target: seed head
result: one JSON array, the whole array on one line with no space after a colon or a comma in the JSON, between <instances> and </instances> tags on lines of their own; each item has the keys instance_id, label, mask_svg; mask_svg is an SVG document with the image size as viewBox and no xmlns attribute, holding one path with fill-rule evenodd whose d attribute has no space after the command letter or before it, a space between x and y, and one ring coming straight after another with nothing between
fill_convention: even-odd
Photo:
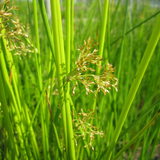
<instances>
[{"instance_id":1,"label":"seed head","mask_svg":"<svg viewBox=\"0 0 160 160\"><path fill-rule=\"evenodd\" d=\"M94 127L91 123L91 120L96 119L94 118L94 114L95 114L93 110L87 110L90 112L86 113L84 112L82 108L80 113L78 113L78 117L76 119L73 113L73 123L74 131L74 135L76 146L78 145L78 138L81 137L82 137L82 140L86 140L86 136L89 135L90 139L89 138L89 143L85 146L83 147L87 147L87 146L93 149L94 151L93 142L97 135L98 136L103 137L104 134L102 130L101 132L100 129L95 126ZM81 133L80 131L81 128Z\"/></svg>"},{"instance_id":2,"label":"seed head","mask_svg":"<svg viewBox=\"0 0 160 160\"><path fill-rule=\"evenodd\" d=\"M96 75L95 72L96 71L92 66L96 67L95 66L95 65L101 69L102 69L100 63L102 60L102 58L98 55L97 54L98 50L96 49L92 49L99 44L95 43L93 45L93 41L89 38L88 37L87 43L85 40L83 46L78 49L80 51L79 58L77 59L75 63L75 67L67 76L67 82L72 81L74 85L72 91L73 89L73 95L75 94L75 90L78 85L78 82L82 83L85 87L86 91L86 95L91 92L95 94L96 96L96 92L100 92L101 91L106 95L107 91L109 94L109 90L113 87L118 91L117 87L118 83L118 81L114 76L115 67L113 68L111 64L108 63L106 67L104 69L102 73L103 74Z\"/></svg>"},{"instance_id":3,"label":"seed head","mask_svg":"<svg viewBox=\"0 0 160 160\"><path fill-rule=\"evenodd\" d=\"M0 36L4 36L7 42L7 49L13 53L15 55L23 55L25 56L27 52L29 53L33 53L34 51L33 45L32 44L29 39L27 34L25 31L25 26L20 23L19 19L14 16L11 12L12 10L16 10L19 8L14 6L14 4L13 2L11 6L10 4L10 0L4 0L4 2L2 7L0 2L0 17L2 21L2 22L0 25ZM26 41L25 43L23 42Z\"/></svg>"}]
</instances>

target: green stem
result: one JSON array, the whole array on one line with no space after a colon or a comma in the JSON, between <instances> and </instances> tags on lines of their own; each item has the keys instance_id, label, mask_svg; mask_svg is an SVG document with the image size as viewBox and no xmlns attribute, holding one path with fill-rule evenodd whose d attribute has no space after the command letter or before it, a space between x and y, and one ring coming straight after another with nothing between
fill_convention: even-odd
<instances>
[{"instance_id":1,"label":"green stem","mask_svg":"<svg viewBox=\"0 0 160 160\"><path fill-rule=\"evenodd\" d=\"M66 92L65 90L66 98L65 96L66 109L66 113L67 129L68 147L68 153L69 153L68 155L70 160L75 160L75 154L74 139L72 123L71 113L70 106L69 98L70 92L70 83L68 83L66 87ZM71 49L70 51L71 42L70 44L71 40L71 36L70 38L71 32L71 20L70 22L71 16L71 6L70 1L66 0L66 74L70 73L70 55Z\"/></svg>"},{"instance_id":2,"label":"green stem","mask_svg":"<svg viewBox=\"0 0 160 160\"><path fill-rule=\"evenodd\" d=\"M56 67L58 80L58 84L59 94L61 104L61 111L63 124L64 138L66 146L65 145L66 149L68 155L67 137L67 133L66 118L66 112L64 95L63 78L64 74L62 68L63 66L65 72L65 67L64 52L63 37L62 33L60 34L59 32L62 32L61 18L58 20L59 17L61 17L59 11L60 13L60 8L58 8L60 4L56 4L60 2L56 1L52 1L52 0L50 1L51 5L52 23L53 34L55 50ZM61 37L59 36L62 35Z\"/></svg>"},{"instance_id":3,"label":"green stem","mask_svg":"<svg viewBox=\"0 0 160 160\"><path fill-rule=\"evenodd\" d=\"M75 54L74 51L74 0L72 0L71 5L71 70L73 68L74 64L75 55L73 54Z\"/></svg>"},{"instance_id":4,"label":"green stem","mask_svg":"<svg viewBox=\"0 0 160 160\"><path fill-rule=\"evenodd\" d=\"M99 51L99 55L102 57L103 56L104 44L106 32L107 20L108 12L109 0L105 0L104 3L104 7L103 18L101 30L100 37L100 42ZM97 72L99 75L100 70L99 66L98 68L97 66ZM100 60L100 64L101 66L101 62Z\"/></svg>"}]
</instances>

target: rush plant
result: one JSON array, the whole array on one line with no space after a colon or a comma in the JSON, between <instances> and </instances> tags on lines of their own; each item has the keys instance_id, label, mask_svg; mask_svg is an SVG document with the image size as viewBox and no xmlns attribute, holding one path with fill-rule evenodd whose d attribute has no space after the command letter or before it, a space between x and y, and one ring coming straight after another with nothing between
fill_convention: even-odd
<instances>
[{"instance_id":1,"label":"rush plant","mask_svg":"<svg viewBox=\"0 0 160 160\"><path fill-rule=\"evenodd\" d=\"M159 12L148 18L140 22L136 27L132 27L133 18L129 9L129 0L124 7L120 0L117 4L108 0L100 1L101 0L92 1L90 6L84 13L85 5L84 0L78 5L72 1L68 0L60 2L59 0L50 0L51 14L51 19L48 18L44 1L41 0L30 2L19 1L19 5L27 6L25 14L16 15L17 11L23 12L23 6L15 7L15 3L11 3L10 0L5 0L0 5L0 140L0 159L21 159L46 160L55 159L80 160L87 159L91 160L110 159L133 159L135 153L139 145L141 150L140 159L152 158L154 155L154 151L159 140L159 134L160 126L158 122L159 106L160 99L158 99L160 93L157 89L159 86L157 73L159 69L156 65L160 59L159 54L153 55L154 52L159 53L160 49L158 43L160 35L160 17ZM147 28L151 34L147 35L144 29L141 25L152 19L157 15L157 20L153 22L151 28ZM117 22L115 17L122 16L124 9L125 13L124 23L117 21L124 26L115 30ZM110 42L120 33L119 41ZM134 41L133 37L133 33L138 33ZM133 50L133 44L139 42ZM27 12L27 20L23 17ZM147 43L140 45L145 39ZM148 66L150 73L146 72ZM130 30L126 32L128 25ZM152 69L149 64L151 60ZM74 10L75 7L81 10ZM116 43L119 45L112 47ZM30 27L24 27L25 24ZM130 33L130 37L126 34Z\"/></svg>"}]
</instances>

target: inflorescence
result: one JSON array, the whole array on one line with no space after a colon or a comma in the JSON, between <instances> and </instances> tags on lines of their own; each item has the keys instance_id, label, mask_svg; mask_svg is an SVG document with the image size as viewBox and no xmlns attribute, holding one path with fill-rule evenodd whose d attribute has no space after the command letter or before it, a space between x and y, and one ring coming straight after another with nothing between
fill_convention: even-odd
<instances>
[{"instance_id":1,"label":"inflorescence","mask_svg":"<svg viewBox=\"0 0 160 160\"><path fill-rule=\"evenodd\" d=\"M77 59L75 63L75 67L72 71L72 72L67 75L65 81L65 83L72 81L74 84L73 91L73 95L75 94L75 90L78 84L78 82L82 83L85 87L86 91L86 95L91 92L95 94L96 97L96 92L100 92L101 90L105 96L107 91L109 94L109 88L110 90L112 86L113 87L118 91L117 87L118 83L118 79L114 77L114 76L113 72L115 71L115 67L113 68L111 64L108 63L101 74L95 75L96 70L91 67L91 65L95 65L101 69L102 69L102 67L99 63L103 60L102 59L97 53L98 50L94 49L92 52L92 50L97 43L92 44L94 43L93 42L89 37L87 41L88 42L84 41L84 45L78 49L80 52L79 58ZM96 89L93 88L96 87Z\"/></svg>"},{"instance_id":2,"label":"inflorescence","mask_svg":"<svg viewBox=\"0 0 160 160\"><path fill-rule=\"evenodd\" d=\"M3 36L7 41L7 48L8 50L13 52L15 56L16 55L26 55L27 51L29 53L33 53L34 51L34 49L30 41L26 32L25 31L25 26L20 23L18 18L17 18L10 12L13 10L18 10L18 7L15 7L13 2L11 7L9 4L10 4L10 0L4 0L4 2L2 6L0 2L0 17L1 21L0 26L0 37ZM23 38L26 42L25 44L22 40Z\"/></svg>"},{"instance_id":3,"label":"inflorescence","mask_svg":"<svg viewBox=\"0 0 160 160\"><path fill-rule=\"evenodd\" d=\"M94 140L96 136L98 136L103 137L104 135L103 131L99 131L101 130L95 126L93 126L91 121L95 119L94 117L94 113L95 114L93 110L89 110L89 112L87 113L84 112L82 108L80 114L79 112L77 118L75 118L74 111L73 109L73 117L74 131L75 143L77 147L78 143L77 141L81 136L83 141L86 141L87 136L89 136L89 144L87 144L84 146L83 146L84 148L89 146L93 150L94 150L93 143ZM96 119L98 119L97 117Z\"/></svg>"}]
</instances>

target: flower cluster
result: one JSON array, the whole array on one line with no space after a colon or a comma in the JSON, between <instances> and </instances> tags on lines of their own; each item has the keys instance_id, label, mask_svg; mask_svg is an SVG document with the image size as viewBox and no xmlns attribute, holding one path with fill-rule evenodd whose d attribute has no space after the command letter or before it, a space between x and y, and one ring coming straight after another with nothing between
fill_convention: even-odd
<instances>
[{"instance_id":1,"label":"flower cluster","mask_svg":"<svg viewBox=\"0 0 160 160\"><path fill-rule=\"evenodd\" d=\"M78 82L82 83L85 86L86 90L86 94L87 96L89 92L95 93L98 92L103 91L103 92L105 96L107 91L108 93L110 88L113 87L118 91L117 87L118 81L114 76L113 72L115 71L115 67L114 69L111 64L108 63L101 74L97 75L94 74L96 70L91 67L91 66L95 66L95 65L101 69L102 68L100 64L100 63L102 60L102 59L97 53L98 50L94 49L92 52L92 50L97 43L92 44L94 43L93 42L89 37L87 41L88 42L84 41L84 45L78 49L80 52L79 58L77 59L75 63L75 67L66 77L65 82L73 81L74 85L73 90L73 94L75 94L75 90L78 84ZM96 87L96 89L93 88Z\"/></svg>"},{"instance_id":2,"label":"flower cluster","mask_svg":"<svg viewBox=\"0 0 160 160\"><path fill-rule=\"evenodd\" d=\"M11 12L12 10L16 10L19 8L14 6L14 2L11 7L10 5L9 7L10 1L11 0L4 0L4 2L2 6L0 2L0 17L1 21L0 26L0 37L3 36L7 41L7 48L8 50L13 52L15 56L16 55L26 55L27 52L34 52L34 49L29 39L28 40L28 36L25 31L25 26L22 25L19 21L19 19L14 16ZM23 39L28 43L25 43L21 40Z\"/></svg>"},{"instance_id":3,"label":"flower cluster","mask_svg":"<svg viewBox=\"0 0 160 160\"><path fill-rule=\"evenodd\" d=\"M82 140L86 140L87 135L89 136L90 140L89 139L89 144L88 144L83 147L87 147L88 146L94 150L93 143L94 140L96 136L101 136L102 138L104 134L102 130L101 132L99 128L98 130L97 127L92 125L90 122L94 119L94 114L93 110L89 110L89 112L87 113L84 112L82 108L81 111L81 112L77 114L79 115L78 116L76 120L74 114L74 109L73 112L73 121L75 142L76 146L78 145L77 141L79 137L82 137Z\"/></svg>"},{"instance_id":4,"label":"flower cluster","mask_svg":"<svg viewBox=\"0 0 160 160\"><path fill-rule=\"evenodd\" d=\"M90 67L87 66L90 64L95 64L101 68L100 64L99 66L101 60L103 59L98 55L96 54L98 50L94 49L92 53L91 54L92 47L93 49L96 44L97 46L97 43L92 44L93 42L89 37L87 41L88 42L87 44L85 40L84 43L84 45L78 49L80 52L79 58L78 58L76 62L75 61L76 67L77 69L83 71L81 72L85 72L89 70L92 71L96 71Z\"/></svg>"}]
</instances>

